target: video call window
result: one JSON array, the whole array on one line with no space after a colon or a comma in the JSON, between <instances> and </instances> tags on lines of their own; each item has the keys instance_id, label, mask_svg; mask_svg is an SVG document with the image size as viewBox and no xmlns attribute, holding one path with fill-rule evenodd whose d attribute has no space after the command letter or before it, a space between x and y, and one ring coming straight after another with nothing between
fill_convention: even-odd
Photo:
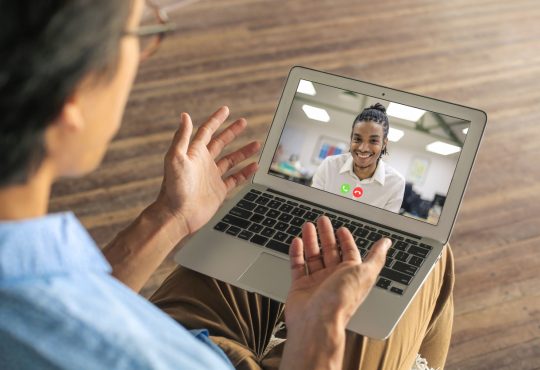
<instances>
[{"instance_id":1,"label":"video call window","mask_svg":"<svg viewBox=\"0 0 540 370\"><path fill-rule=\"evenodd\" d=\"M465 120L415 108L301 79L294 98L269 171L273 175L399 214L436 225L439 220L470 122Z\"/></svg>"}]
</instances>

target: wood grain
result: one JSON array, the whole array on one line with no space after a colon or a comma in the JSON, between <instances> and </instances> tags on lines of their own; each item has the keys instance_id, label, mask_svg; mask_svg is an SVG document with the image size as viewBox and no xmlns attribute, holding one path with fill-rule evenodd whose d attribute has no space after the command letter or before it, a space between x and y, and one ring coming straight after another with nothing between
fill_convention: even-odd
<instances>
[{"instance_id":1,"label":"wood grain","mask_svg":"<svg viewBox=\"0 0 540 370\"><path fill-rule=\"evenodd\" d=\"M456 317L447 369L540 369L540 188L540 107L540 3L536 0L516 0L509 2L497 0L412 0L405 2L382 0L376 2L345 0L296 1L273 0L204 0L172 11L171 18L179 24L178 33L166 39L157 55L142 65L128 104L123 124L100 169L83 179L62 181L54 186L50 211L73 210L100 245L104 245L157 195L162 173L162 160L182 111L190 112L198 124L219 105L230 105L233 118L245 116L250 126L238 145L254 138L264 140L289 69L295 65L303 65L480 108L489 113L488 127L451 240L456 257L457 278L455 292ZM148 297L174 265L169 258L156 272L142 293ZM163 1L174 6L174 0Z\"/></svg>"}]
</instances>

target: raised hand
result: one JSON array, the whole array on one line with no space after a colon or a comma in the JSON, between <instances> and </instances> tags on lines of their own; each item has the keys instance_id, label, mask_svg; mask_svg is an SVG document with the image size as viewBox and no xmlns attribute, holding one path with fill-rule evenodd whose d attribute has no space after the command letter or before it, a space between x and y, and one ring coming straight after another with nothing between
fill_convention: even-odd
<instances>
[{"instance_id":1,"label":"raised hand","mask_svg":"<svg viewBox=\"0 0 540 370\"><path fill-rule=\"evenodd\" d=\"M305 321L308 316L316 317L317 321L337 323L344 329L350 318L363 301L374 284L376 278L383 266L385 261L386 252L391 243L389 239L382 239L373 246L365 261L361 260L360 254L352 236L348 229L344 228L337 229L338 246L330 220L325 215L317 220L317 227L322 246L322 254L317 241L317 231L312 223L305 223L302 230L302 239L295 237L290 248L290 258L292 274L292 284L286 303L286 322L288 327L294 327L297 323Z\"/></svg>"},{"instance_id":2,"label":"raised hand","mask_svg":"<svg viewBox=\"0 0 540 370\"><path fill-rule=\"evenodd\" d=\"M225 176L225 174L239 163L256 153L260 148L260 143L254 141L231 153L218 158L223 150L244 130L247 124L246 120L242 118L235 121L219 134L215 134L218 128L222 125L229 115L229 108L221 107L204 123L200 126L190 143L193 126L190 116L186 113L182 113L180 126L165 157L165 172L161 190L156 203L160 205L160 209L171 213L186 229L188 233L193 233L203 226L215 213L225 198L228 192L243 182L256 172L258 167L257 163L252 163Z\"/></svg>"},{"instance_id":3,"label":"raised hand","mask_svg":"<svg viewBox=\"0 0 540 370\"><path fill-rule=\"evenodd\" d=\"M348 229L342 228L337 230L338 244L334 235L334 231L329 219L324 216L317 220L317 228L322 246L322 254L317 241L317 231L312 223L303 224L302 239L294 238L290 248L290 256L292 283L286 302L285 313L287 328L287 338L280 368L282 370L326 370L341 369L345 345L345 328L351 317L367 296L384 264L386 253L391 243L389 239L380 240L372 248L366 260L362 261L357 247L351 234Z\"/></svg>"}]
</instances>

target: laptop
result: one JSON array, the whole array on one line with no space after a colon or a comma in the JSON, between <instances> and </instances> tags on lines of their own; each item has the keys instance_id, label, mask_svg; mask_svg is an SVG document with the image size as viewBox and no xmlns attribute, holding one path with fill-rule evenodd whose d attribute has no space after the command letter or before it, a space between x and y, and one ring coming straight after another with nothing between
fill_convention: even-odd
<instances>
[{"instance_id":1,"label":"laptop","mask_svg":"<svg viewBox=\"0 0 540 370\"><path fill-rule=\"evenodd\" d=\"M292 239L301 234L301 226L307 221L315 222L320 215L327 215L335 228L344 226L350 229L362 256L366 254L376 240L386 236L393 241L384 267L366 299L351 319L347 328L356 333L377 339L387 338L438 261L449 239L486 124L487 115L479 110L333 74L297 66L290 71L259 161L260 166L250 183L223 204L211 221L190 239L175 255L175 261L184 266L252 292L256 292L284 303L291 283L288 250ZM355 159L357 138L355 121L363 110L375 106L386 115L389 121L387 154L382 156L372 177L361 179L354 170Z\"/></svg>"}]
</instances>

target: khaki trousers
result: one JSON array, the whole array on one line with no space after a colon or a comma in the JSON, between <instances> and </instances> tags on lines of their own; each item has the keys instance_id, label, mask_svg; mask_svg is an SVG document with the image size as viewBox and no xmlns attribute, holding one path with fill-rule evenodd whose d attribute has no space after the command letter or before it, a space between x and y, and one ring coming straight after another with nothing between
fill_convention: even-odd
<instances>
[{"instance_id":1,"label":"khaki trousers","mask_svg":"<svg viewBox=\"0 0 540 370\"><path fill-rule=\"evenodd\" d=\"M285 342L278 345L266 353L265 352L275 327L279 321L283 321L284 305L278 302L254 293L250 293L241 289L179 266L170 275L150 300L161 309L188 329L208 329L211 339L222 348L237 370L278 369ZM443 369L449 347L453 320L453 299L454 269L452 252L448 244L436 266L398 324L391 336L385 341L371 339L347 331L343 369L375 369L410 370L418 353L428 360L429 366Z\"/></svg>"}]
</instances>

